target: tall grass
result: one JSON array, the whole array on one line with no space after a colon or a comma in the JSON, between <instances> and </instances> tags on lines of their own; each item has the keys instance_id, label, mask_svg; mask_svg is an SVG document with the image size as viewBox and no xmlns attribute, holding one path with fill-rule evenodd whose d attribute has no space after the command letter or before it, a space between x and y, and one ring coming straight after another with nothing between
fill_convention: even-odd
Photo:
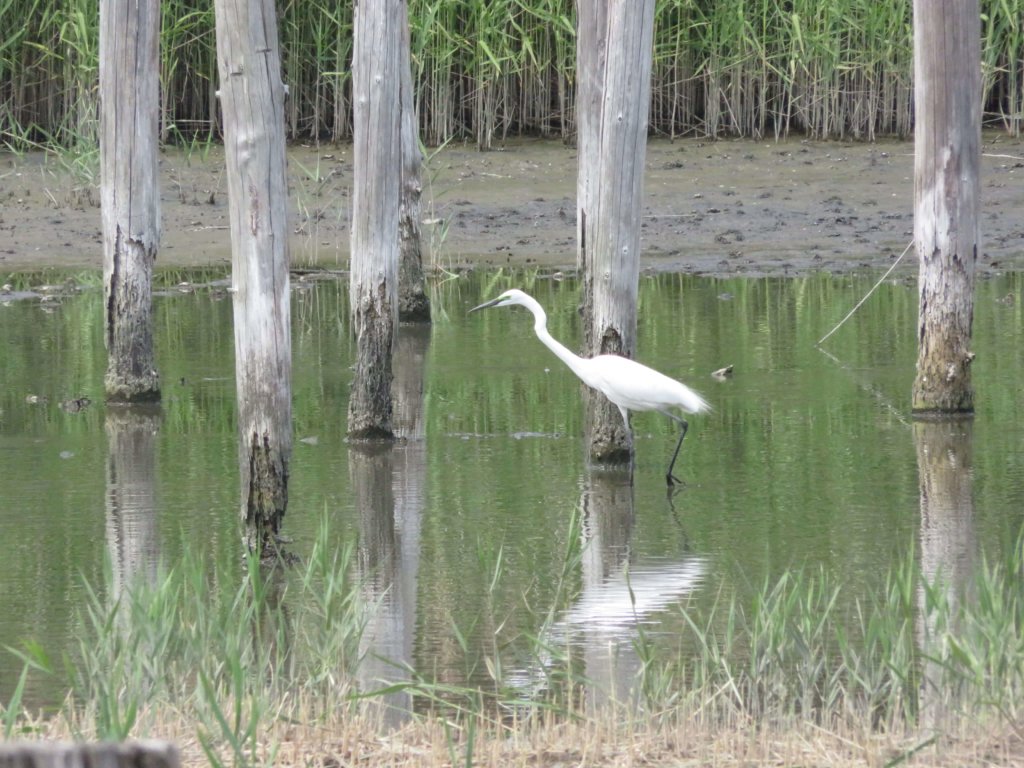
<instances>
[{"instance_id":1,"label":"tall grass","mask_svg":"<svg viewBox=\"0 0 1024 768\"><path fill-rule=\"evenodd\" d=\"M353 578L352 548L334 548L325 522L307 560L287 574L262 572L257 562L211 567L192 554L153 581L139 581L119 595L92 589L82 611L82 643L68 666L69 694L57 719L41 724L19 710L25 675L0 713L6 734L63 732L86 738L168 735L201 746L209 764L273 764L279 750L303 733L302 754L323 756L355 722L363 729L352 739L379 745L379 701L398 690L412 695L413 740L432 732L450 759L468 762L484 742L491 751L524 745L539 732L568 752L587 746L670 733L676 749L692 756L695 748L684 734L756 733L772 742L800 728L840 735L859 761L878 750L891 760L894 742L908 754L947 737L988 749L987 734L1001 733L1012 742L1019 730L1024 689L1024 537L994 562L984 563L966 585L923 580L912 555L893 567L882 591L861 601L844 600L843 589L825 569L798 569L765 583L748 597L722 593L710 608L679 607L686 629L678 638L675 652L640 629L635 643L640 665L632 690L610 700L604 712L587 706L584 658L571 637L551 634L577 586L581 552L578 515L571 521L560 581L552 606L536 606L537 632L527 632L514 655L543 671L525 688L523 676L503 661L511 648L501 637L501 604L478 621L494 638L482 648L491 686L464 688L396 664L400 682L360 693L355 682L365 610ZM37 643L20 652L29 673L58 673ZM504 559L501 548L489 553L490 595L499 595ZM451 628L469 659L468 637L479 636L480 626ZM418 742L414 754L423 758L431 749Z\"/></svg>"},{"instance_id":2,"label":"tall grass","mask_svg":"<svg viewBox=\"0 0 1024 768\"><path fill-rule=\"evenodd\" d=\"M982 51L985 103L990 111L997 115L1004 128L1014 136L1019 136L1024 118L1024 2L1020 0L1005 0L989 4L983 15L983 46Z\"/></svg>"},{"instance_id":3,"label":"tall grass","mask_svg":"<svg viewBox=\"0 0 1024 768\"><path fill-rule=\"evenodd\" d=\"M153 713L162 709L186 713L200 725L196 735L210 754L229 752L239 763L243 753L252 753L263 724L287 708L298 694L303 697L306 717L337 716L347 705L351 675L358 661L363 610L351 578L351 548L333 549L324 530L303 568L296 573L268 572L251 556L240 569L236 564L208 565L194 552L152 581L137 579L120 594L91 586L81 611L81 643L63 672L42 661L42 653L22 654L32 668L50 667L51 674L67 675L69 722L89 724L82 737L120 740L154 728Z\"/></svg>"},{"instance_id":4,"label":"tall grass","mask_svg":"<svg viewBox=\"0 0 1024 768\"><path fill-rule=\"evenodd\" d=\"M84 0L48 5L41 2L28 2L24 8L15 7L14 0L0 17L3 21L0 39L8 39L4 54L10 92L3 97L2 115L12 123L3 129L5 142L17 144L21 140L42 140L73 148L80 144L95 144L98 136L98 6Z\"/></svg>"},{"instance_id":5,"label":"tall grass","mask_svg":"<svg viewBox=\"0 0 1024 768\"><path fill-rule=\"evenodd\" d=\"M880 135L908 135L912 124L912 53L911 4L905 0L832 0L827 3L799 0L784 5L771 0L664 0L657 7L651 109L651 130L664 134L783 136L795 131L813 137L873 138ZM471 140L486 149L510 134L574 136L575 50L573 0L410 0L414 77L422 136L432 146L454 139ZM96 137L97 6L84 0L1 0L0 5L0 135L15 149L44 141L66 147ZM289 0L279 5L283 68L289 88L288 133L293 140L347 139L351 132L351 5ZM162 2L162 124L165 138L219 134L212 6L193 0ZM988 122L1019 136L1024 108L1024 0L982 0L983 26L984 106Z\"/></svg>"},{"instance_id":6,"label":"tall grass","mask_svg":"<svg viewBox=\"0 0 1024 768\"><path fill-rule=\"evenodd\" d=\"M195 140L203 133L213 133L216 128L216 95L217 86L213 8L211 3L202 9L184 7L178 2L161 2L161 50L160 69L162 138L166 140L187 141ZM197 115L209 115L213 117L201 118Z\"/></svg>"}]
</instances>

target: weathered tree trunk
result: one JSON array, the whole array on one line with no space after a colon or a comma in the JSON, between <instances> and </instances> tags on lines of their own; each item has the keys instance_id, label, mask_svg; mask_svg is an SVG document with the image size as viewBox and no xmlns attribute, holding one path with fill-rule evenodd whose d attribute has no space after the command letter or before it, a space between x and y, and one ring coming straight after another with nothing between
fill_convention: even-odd
<instances>
[{"instance_id":1,"label":"weathered tree trunk","mask_svg":"<svg viewBox=\"0 0 1024 768\"><path fill-rule=\"evenodd\" d=\"M579 245L578 260L583 271L584 354L589 355L609 353L631 357L635 354L641 208L653 49L654 0L602 0L591 7L581 2L578 55L581 77L578 107L579 133L578 227ZM599 394L587 392L587 436L591 459L600 463L623 463L632 460L631 435L617 408Z\"/></svg>"},{"instance_id":2,"label":"weathered tree trunk","mask_svg":"<svg viewBox=\"0 0 1024 768\"><path fill-rule=\"evenodd\" d=\"M577 69L576 118L578 161L577 190L577 267L585 282L581 298L585 337L588 341L591 329L589 321L592 316L592 245L595 220L586 215L593 209L600 162L599 148L600 140L600 110L603 88L607 41L607 1L577 0Z\"/></svg>"},{"instance_id":3,"label":"weathered tree trunk","mask_svg":"<svg viewBox=\"0 0 1024 768\"><path fill-rule=\"evenodd\" d=\"M232 272L242 514L247 546L268 553L273 551L287 504L291 445L291 338L284 105L275 5L272 0L255 0L245 3L215 0L217 47L225 141L232 250Z\"/></svg>"},{"instance_id":4,"label":"weathered tree trunk","mask_svg":"<svg viewBox=\"0 0 1024 768\"><path fill-rule=\"evenodd\" d=\"M425 287L422 259L420 219L421 178L422 156L420 145L411 67L411 44L407 10L407 4L403 1L401 28L400 98L401 110L401 193L399 217L399 278L398 317L401 322L430 322L430 303Z\"/></svg>"},{"instance_id":5,"label":"weathered tree trunk","mask_svg":"<svg viewBox=\"0 0 1024 768\"><path fill-rule=\"evenodd\" d=\"M354 12L353 93L354 105L354 172L350 288L353 325L357 339L356 364L348 411L348 434L353 439L392 438L392 356L397 315L399 216L401 170L400 93L404 10L405 0L357 1Z\"/></svg>"},{"instance_id":6,"label":"weathered tree trunk","mask_svg":"<svg viewBox=\"0 0 1024 768\"><path fill-rule=\"evenodd\" d=\"M136 741L87 743L29 741L0 744L0 768L50 768L54 766L103 766L111 768L177 768L181 765L179 749L171 742L154 740L140 740Z\"/></svg>"},{"instance_id":7,"label":"weathered tree trunk","mask_svg":"<svg viewBox=\"0 0 1024 768\"><path fill-rule=\"evenodd\" d=\"M160 13L158 0L102 0L100 7L100 139L101 201L104 254L105 341L108 355L105 389L109 403L153 402L160 399L160 384L154 361L151 276L160 238L159 180L157 159L159 100L158 66Z\"/></svg>"},{"instance_id":8,"label":"weathered tree trunk","mask_svg":"<svg viewBox=\"0 0 1024 768\"><path fill-rule=\"evenodd\" d=\"M974 272L980 248L979 189L981 90L980 57L980 14L978 0L914 0L915 81L915 243L920 260L918 362L912 397L912 410L919 415L973 412L973 394L970 375Z\"/></svg>"},{"instance_id":9,"label":"weathered tree trunk","mask_svg":"<svg viewBox=\"0 0 1024 768\"><path fill-rule=\"evenodd\" d=\"M408 441L423 442L426 436L425 379L426 359L431 337L429 326L418 324L403 326L396 338L394 354L393 408L393 425L396 435Z\"/></svg>"}]
</instances>

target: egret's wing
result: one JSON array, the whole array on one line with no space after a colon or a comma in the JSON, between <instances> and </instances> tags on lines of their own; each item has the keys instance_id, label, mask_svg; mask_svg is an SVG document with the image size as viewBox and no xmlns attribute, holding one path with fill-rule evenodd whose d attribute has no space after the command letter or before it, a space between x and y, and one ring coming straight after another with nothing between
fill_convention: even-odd
<instances>
[{"instance_id":1,"label":"egret's wing","mask_svg":"<svg viewBox=\"0 0 1024 768\"><path fill-rule=\"evenodd\" d=\"M600 355L587 362L594 382L586 382L603 393L614 403L631 410L655 410L676 407L692 414L709 410L710 406L700 395L682 383L631 359L615 355Z\"/></svg>"}]
</instances>

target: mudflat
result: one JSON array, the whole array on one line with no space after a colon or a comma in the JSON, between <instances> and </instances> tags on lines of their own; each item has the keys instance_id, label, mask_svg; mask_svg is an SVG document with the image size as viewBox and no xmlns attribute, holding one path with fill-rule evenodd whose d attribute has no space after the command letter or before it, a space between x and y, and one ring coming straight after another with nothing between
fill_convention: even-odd
<instances>
[{"instance_id":1,"label":"mudflat","mask_svg":"<svg viewBox=\"0 0 1024 768\"><path fill-rule=\"evenodd\" d=\"M648 145L642 217L641 266L644 270L730 275L780 275L886 267L911 243L913 226L913 143L909 141L708 140L652 138ZM501 266L571 269L576 263L575 207L577 150L556 140L517 139L492 152L478 152L472 146L452 145L430 153L424 165L422 211L426 266L434 271ZM94 174L72 171L68 162L53 154L0 155L0 273L50 268L101 269L102 247L99 195ZM162 238L156 267L216 266L230 264L226 171L220 146L163 150L160 160ZM291 260L295 268L346 269L348 264L353 149L348 145L290 146L289 152ZM982 169L982 272L1024 268L1024 141L993 132L984 135ZM904 258L903 268L915 268L913 251Z\"/></svg>"}]
</instances>

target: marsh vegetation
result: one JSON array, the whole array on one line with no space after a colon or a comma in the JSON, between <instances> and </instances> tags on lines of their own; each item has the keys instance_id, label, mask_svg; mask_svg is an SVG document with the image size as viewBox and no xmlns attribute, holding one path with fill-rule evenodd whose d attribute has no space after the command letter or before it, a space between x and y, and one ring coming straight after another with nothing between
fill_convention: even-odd
<instances>
[{"instance_id":1,"label":"marsh vegetation","mask_svg":"<svg viewBox=\"0 0 1024 768\"><path fill-rule=\"evenodd\" d=\"M1018 629L1022 622L1021 460L1014 420L1020 364L1020 276L1012 273L980 281L976 335L980 405L974 423L931 435L912 429L905 406L913 359L913 283L889 281L822 352L813 345L876 276L728 279L664 275L641 282L641 359L700 384L716 410L691 426L679 494L665 498L663 457L676 435L665 419L639 417L636 480L588 470L582 457L578 383L550 361L525 320L511 312L467 319L464 310L512 285L528 289L548 306L553 334L577 336L576 282L537 272L500 272L429 281L437 322L396 360L396 373L419 371L400 392L407 441L383 451L360 451L344 442L344 409L352 355L345 290L340 281L294 281L296 461L286 532L302 563L270 573L238 558L230 314L219 273L163 273L156 306L157 349L170 386L160 421L115 423L99 404L104 365L98 284L28 276L10 278L0 401L0 448L9 480L0 528L12 543L12 572L2 591L0 682L5 738L162 736L182 745L188 764L559 764L789 763L958 765L1018 761L1024 656ZM727 354L737 371L729 382L709 378ZM59 405L73 394L96 402L73 412Z\"/></svg>"},{"instance_id":2,"label":"marsh vegetation","mask_svg":"<svg viewBox=\"0 0 1024 768\"><path fill-rule=\"evenodd\" d=\"M798 134L816 138L907 136L912 120L912 71L911 4L897 0L836 0L828 3L671 0L657 4L650 127L662 135L776 137ZM511 135L574 136L575 12L570 0L411 0L412 53L421 135L428 145L485 135L496 143ZM4 143L18 147L43 141L70 147L95 136L98 33L95 6L83 0L65 3L12 0L0 18L0 116ZM282 63L290 94L287 119L292 140L345 139L351 135L352 17L349 5L292 2L279 5ZM217 79L212 5L178 0L161 3L163 18L161 42L162 128L164 139L187 142L221 132L216 110ZM984 107L988 123L1019 136L1024 108L1024 43L1021 0L986 0L981 3L983 22Z\"/></svg>"}]
</instances>

